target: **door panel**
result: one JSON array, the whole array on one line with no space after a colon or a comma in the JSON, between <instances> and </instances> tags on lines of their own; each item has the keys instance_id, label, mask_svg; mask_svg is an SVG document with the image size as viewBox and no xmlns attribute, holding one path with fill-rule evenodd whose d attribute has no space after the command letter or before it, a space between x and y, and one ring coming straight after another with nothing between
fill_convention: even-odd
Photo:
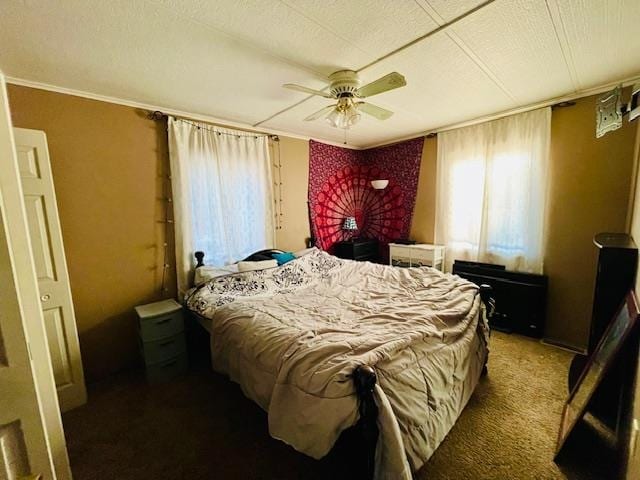
<instances>
[{"instance_id":1,"label":"door panel","mask_svg":"<svg viewBox=\"0 0 640 480\"><path fill-rule=\"evenodd\" d=\"M20 174L22 178L40 178L40 171L37 156L37 150L31 147L17 146L17 155Z\"/></svg>"},{"instance_id":2,"label":"door panel","mask_svg":"<svg viewBox=\"0 0 640 480\"><path fill-rule=\"evenodd\" d=\"M0 425L0 478L7 479L11 479L24 477L30 474L28 455L20 420L3 425Z\"/></svg>"},{"instance_id":3,"label":"door panel","mask_svg":"<svg viewBox=\"0 0 640 480\"><path fill-rule=\"evenodd\" d=\"M43 196L29 195L25 195L25 205L32 244L32 251L36 269L36 273L39 281L47 280L56 281L54 259L50 240L51 236L48 225L45 210L45 200Z\"/></svg>"},{"instance_id":4,"label":"door panel","mask_svg":"<svg viewBox=\"0 0 640 480\"><path fill-rule=\"evenodd\" d=\"M62 234L58 214L54 187L45 132L40 131L14 128L24 202L31 241L31 247L38 279L38 285L51 359L61 410L65 412L86 402L86 392L80 354L77 329L64 253Z\"/></svg>"},{"instance_id":5,"label":"door panel","mask_svg":"<svg viewBox=\"0 0 640 480\"><path fill-rule=\"evenodd\" d=\"M43 314L51 358L55 382L58 389L69 386L73 380L70 362L70 357L65 337L64 324L61 307L55 308L43 310Z\"/></svg>"}]
</instances>

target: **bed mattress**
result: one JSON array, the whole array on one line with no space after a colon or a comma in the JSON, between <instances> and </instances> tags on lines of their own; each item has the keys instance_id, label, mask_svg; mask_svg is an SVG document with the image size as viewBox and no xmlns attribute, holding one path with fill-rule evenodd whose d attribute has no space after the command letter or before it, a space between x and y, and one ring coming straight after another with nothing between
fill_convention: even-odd
<instances>
[{"instance_id":1,"label":"bed mattress","mask_svg":"<svg viewBox=\"0 0 640 480\"><path fill-rule=\"evenodd\" d=\"M378 376L375 397L379 410L380 439L376 454L376 478L409 478L433 453L453 425L472 394L486 360L488 331L477 287L468 281L428 268L402 268L338 259L318 249L279 268L231 275L213 280L190 294L187 299L188 308L210 320L212 367L239 383L244 393L268 412L270 434L316 459L327 454L342 431L355 424L358 418L358 405L351 375L357 365L373 365Z\"/></svg>"}]
</instances>

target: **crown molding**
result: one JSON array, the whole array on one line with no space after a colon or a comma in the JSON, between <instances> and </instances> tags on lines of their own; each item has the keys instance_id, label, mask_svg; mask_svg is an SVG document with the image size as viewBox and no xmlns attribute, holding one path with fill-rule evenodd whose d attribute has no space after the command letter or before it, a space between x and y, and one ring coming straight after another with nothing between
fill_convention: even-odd
<instances>
[{"instance_id":1,"label":"crown molding","mask_svg":"<svg viewBox=\"0 0 640 480\"><path fill-rule=\"evenodd\" d=\"M286 131L259 127L255 127L249 123L244 123L218 117L193 113L174 109L158 105L149 104L121 98L93 93L25 79L16 77L6 76L6 82L10 84L75 96L93 100L152 111L160 111L168 115L209 123L222 127L237 128L254 132L287 137L307 141L312 139L328 144L344 148L356 150L361 150L369 147L362 147L331 141L326 139L307 136Z\"/></svg>"},{"instance_id":2,"label":"crown molding","mask_svg":"<svg viewBox=\"0 0 640 480\"><path fill-rule=\"evenodd\" d=\"M366 147L366 149L382 147L410 140L417 138L477 124L499 119L508 116L526 112L545 107L552 106L559 103L576 100L585 97L606 92L619 85L626 87L633 85L640 82L640 75L635 75L624 79L581 90L562 96L556 97L543 101L511 109L440 127L411 134L397 139L376 144Z\"/></svg>"},{"instance_id":3,"label":"crown molding","mask_svg":"<svg viewBox=\"0 0 640 480\"><path fill-rule=\"evenodd\" d=\"M543 101L464 121L432 129L417 132L401 137L361 147L332 141L326 139L307 136L280 130L258 127L249 124L207 115L196 114L155 105L63 87L53 85L10 76L5 77L7 83L22 86L60 93L115 104L153 111L159 110L166 114L214 124L223 127L237 128L262 133L281 136L308 141L312 139L335 146L355 150L363 150L387 146L425 136L494 120L508 116L550 106L559 103L573 100L605 92L618 85L625 87L640 82L640 75L635 75L630 77Z\"/></svg>"}]
</instances>

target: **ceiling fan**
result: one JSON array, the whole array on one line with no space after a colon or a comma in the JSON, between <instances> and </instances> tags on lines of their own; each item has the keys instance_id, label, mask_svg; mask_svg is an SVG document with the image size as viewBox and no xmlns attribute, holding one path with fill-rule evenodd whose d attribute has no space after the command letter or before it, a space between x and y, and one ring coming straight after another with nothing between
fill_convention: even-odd
<instances>
[{"instance_id":1,"label":"ceiling fan","mask_svg":"<svg viewBox=\"0 0 640 480\"><path fill-rule=\"evenodd\" d=\"M324 117L333 127L347 129L356 124L361 118L360 112L370 115L380 120L386 120L392 116L393 112L364 101L359 100L369 97L394 89L405 86L406 82L404 76L396 72L390 73L372 82L362 86L358 73L351 70L342 70L334 73L329 76L330 83L329 92L325 92L294 84L284 84L283 87L294 90L331 99L336 99L337 103L323 108L305 118L304 121L312 121Z\"/></svg>"}]
</instances>

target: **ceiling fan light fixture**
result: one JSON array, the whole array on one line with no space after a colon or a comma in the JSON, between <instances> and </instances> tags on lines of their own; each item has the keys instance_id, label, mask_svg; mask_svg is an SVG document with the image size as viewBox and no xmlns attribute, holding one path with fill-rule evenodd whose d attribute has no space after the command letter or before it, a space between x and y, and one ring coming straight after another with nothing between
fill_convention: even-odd
<instances>
[{"instance_id":1,"label":"ceiling fan light fixture","mask_svg":"<svg viewBox=\"0 0 640 480\"><path fill-rule=\"evenodd\" d=\"M361 115L356 105L351 98L339 99L338 103L334 109L327 115L326 119L332 127L343 129L348 129L360 121Z\"/></svg>"},{"instance_id":2,"label":"ceiling fan light fixture","mask_svg":"<svg viewBox=\"0 0 640 480\"><path fill-rule=\"evenodd\" d=\"M400 73L393 72L363 86L357 72L352 70L341 70L329 75L330 85L321 91L294 84L283 84L285 88L304 93L337 100L336 104L326 106L306 117L304 121L312 121L323 118L334 128L349 129L361 120L361 112L379 120L387 120L393 115L393 111L359 100L361 99L380 94L406 85L406 80ZM329 92L323 91L329 88Z\"/></svg>"}]
</instances>

